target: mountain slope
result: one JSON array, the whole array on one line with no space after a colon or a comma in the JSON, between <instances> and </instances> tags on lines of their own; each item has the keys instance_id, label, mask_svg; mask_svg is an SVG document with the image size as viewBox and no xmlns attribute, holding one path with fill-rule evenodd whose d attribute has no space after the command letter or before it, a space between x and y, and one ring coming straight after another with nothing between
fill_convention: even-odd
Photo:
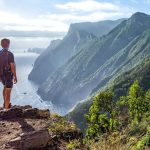
<instances>
[{"instance_id":1,"label":"mountain slope","mask_svg":"<svg viewBox=\"0 0 150 150\"><path fill-rule=\"evenodd\" d=\"M91 23L90 22L82 23L71 24L70 28L66 36L60 41L55 41L55 43L57 43L54 47L50 45L47 49L47 50L42 53L37 59L35 63L34 67L29 76L29 79L36 82L40 84L45 81L50 74L55 71L61 66L68 61L69 57L70 58L80 50L84 44L90 41L94 38L99 37L105 34L106 34L112 29L120 23L123 19L118 19L120 20L112 21L106 21Z\"/></svg>"},{"instance_id":2,"label":"mountain slope","mask_svg":"<svg viewBox=\"0 0 150 150\"><path fill-rule=\"evenodd\" d=\"M64 39L59 42L54 48L50 48L51 46L46 50L46 54L45 52L41 55L38 57L32 70L28 78L40 84L41 83L53 72L55 71L63 64L72 56L77 52L79 47L83 44L92 39L96 37L95 36L86 32L77 30L71 27L70 28L68 34L66 35ZM44 71L44 75L43 73Z\"/></svg>"},{"instance_id":3,"label":"mountain slope","mask_svg":"<svg viewBox=\"0 0 150 150\"><path fill-rule=\"evenodd\" d=\"M135 13L132 17L125 21L120 24L105 36L98 38L94 39L87 44L82 47L82 50L73 57L63 66L49 77L39 89L38 92L42 97L43 99L47 100L51 100L55 105L59 106L64 107L68 110L78 101L86 98L97 85L101 83L104 79L113 77L117 72L121 72L129 69L135 65L131 63L138 63L138 59L144 58L146 54L149 54L149 31L145 31L150 29L150 16L142 13ZM125 64L126 66L125 70L121 70L122 68ZM139 49L138 47L139 43L141 43Z\"/></svg>"},{"instance_id":4,"label":"mountain slope","mask_svg":"<svg viewBox=\"0 0 150 150\"><path fill-rule=\"evenodd\" d=\"M138 80L141 86L145 91L149 89L150 87L150 81L149 83L150 77L150 59L148 58L146 59L144 59L141 63L137 65L129 71L125 72L117 77L108 84L107 87L108 89L112 89L113 92L116 100L121 96L126 95L128 90L132 83L136 80ZM87 100L78 104L72 111L68 113L66 117L69 119L74 121L81 130L85 133L86 125L86 120L84 115L87 114L90 107L92 103L93 97L94 96L99 92L97 91Z\"/></svg>"}]
</instances>

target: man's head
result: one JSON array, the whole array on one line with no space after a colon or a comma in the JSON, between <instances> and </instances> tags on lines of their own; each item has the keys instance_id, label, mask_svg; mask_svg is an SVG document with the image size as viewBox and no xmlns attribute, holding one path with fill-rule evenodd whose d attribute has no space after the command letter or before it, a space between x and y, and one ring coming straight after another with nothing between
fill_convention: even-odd
<instances>
[{"instance_id":1,"label":"man's head","mask_svg":"<svg viewBox=\"0 0 150 150\"><path fill-rule=\"evenodd\" d=\"M10 40L5 38L6 39L2 39L1 41L1 45L3 49L8 49L10 44Z\"/></svg>"}]
</instances>

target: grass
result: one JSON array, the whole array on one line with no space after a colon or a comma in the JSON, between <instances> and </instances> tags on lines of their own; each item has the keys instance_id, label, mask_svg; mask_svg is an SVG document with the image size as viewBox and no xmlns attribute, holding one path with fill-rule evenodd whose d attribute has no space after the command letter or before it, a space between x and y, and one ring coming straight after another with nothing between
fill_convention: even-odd
<instances>
[{"instance_id":1,"label":"grass","mask_svg":"<svg viewBox=\"0 0 150 150\"><path fill-rule=\"evenodd\" d=\"M100 137L99 137L97 141L87 141L85 142L88 147L89 150L149 150L150 148L150 117L146 118L143 118L143 119L140 123L133 126L131 125L130 124L120 131L118 131L110 133L105 134Z\"/></svg>"},{"instance_id":2,"label":"grass","mask_svg":"<svg viewBox=\"0 0 150 150\"><path fill-rule=\"evenodd\" d=\"M58 134L64 132L72 131L77 130L77 129L76 125L72 122L69 122L68 120L63 117L58 115L59 114L53 114L52 113L51 118L48 123L48 128L49 132L50 132L54 134Z\"/></svg>"},{"instance_id":3,"label":"grass","mask_svg":"<svg viewBox=\"0 0 150 150\"><path fill-rule=\"evenodd\" d=\"M75 150L80 149L81 145L81 142L77 139L73 140L72 140L67 144L66 148L67 146L67 150Z\"/></svg>"}]
</instances>

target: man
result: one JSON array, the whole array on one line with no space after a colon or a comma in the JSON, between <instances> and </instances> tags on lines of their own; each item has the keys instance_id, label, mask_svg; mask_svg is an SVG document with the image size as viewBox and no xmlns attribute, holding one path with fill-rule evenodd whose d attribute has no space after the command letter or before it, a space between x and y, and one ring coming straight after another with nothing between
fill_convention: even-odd
<instances>
[{"instance_id":1,"label":"man","mask_svg":"<svg viewBox=\"0 0 150 150\"><path fill-rule=\"evenodd\" d=\"M14 57L13 53L8 50L9 49L10 41L9 39L2 39L1 41L1 45L3 49L0 52L0 78L2 82L3 86L4 84L3 94L4 104L4 108L9 109L11 107L10 98L13 85L13 83L15 84L17 83L16 68L15 64Z\"/></svg>"}]
</instances>

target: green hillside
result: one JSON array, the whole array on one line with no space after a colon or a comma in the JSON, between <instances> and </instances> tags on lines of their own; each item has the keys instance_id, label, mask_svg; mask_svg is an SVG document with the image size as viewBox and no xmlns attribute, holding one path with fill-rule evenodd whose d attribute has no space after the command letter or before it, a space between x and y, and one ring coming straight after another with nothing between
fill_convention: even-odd
<instances>
[{"instance_id":1,"label":"green hillside","mask_svg":"<svg viewBox=\"0 0 150 150\"><path fill-rule=\"evenodd\" d=\"M127 92L132 83L136 80L138 80L141 86L145 91L149 89L150 89L150 59L148 58L145 60L141 62L143 63L141 63L132 69L126 72L125 72L119 76L115 79L110 82L107 86L107 89L111 89L113 91L115 99L117 100L120 96L127 95ZM87 114L90 107L94 96L93 94L93 97L89 98L90 99L82 103L80 103L75 107L73 111L70 112L67 116L67 117L75 122L83 132L85 132L86 124L85 114ZM97 92L98 94L98 91Z\"/></svg>"},{"instance_id":2,"label":"green hillside","mask_svg":"<svg viewBox=\"0 0 150 150\"><path fill-rule=\"evenodd\" d=\"M150 16L142 13L136 13L129 19L124 21L116 27L110 32L106 35L100 38L96 38L92 40L83 46L81 50L74 56L64 65L51 75L39 88L38 92L44 100L51 100L56 106L60 106L65 108L68 110L73 106L79 101L86 98L93 90L96 91L103 85L104 86L110 80L114 78L124 72L134 67L144 59L144 58L149 57L149 49L150 31L149 33L150 25L149 27L150 21Z\"/></svg>"},{"instance_id":3,"label":"green hillside","mask_svg":"<svg viewBox=\"0 0 150 150\"><path fill-rule=\"evenodd\" d=\"M117 101L114 101L115 99L113 92L108 89L100 92L95 96L87 114L86 113L87 127L85 138L85 141L90 150L117 150L115 149L122 150L148 150L150 147L150 93L150 89L144 90L141 86L138 80L135 80L127 90L127 95L123 96L117 98Z\"/></svg>"}]
</instances>

